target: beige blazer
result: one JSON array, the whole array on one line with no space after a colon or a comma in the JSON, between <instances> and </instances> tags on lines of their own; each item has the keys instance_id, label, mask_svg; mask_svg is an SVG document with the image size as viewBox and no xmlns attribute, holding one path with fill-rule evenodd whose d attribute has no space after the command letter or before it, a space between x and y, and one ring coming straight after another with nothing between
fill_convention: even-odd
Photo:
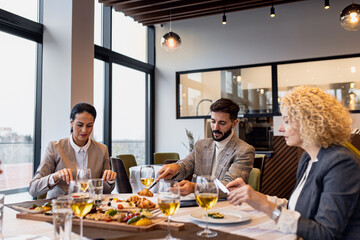
<instances>
[{"instance_id":1,"label":"beige blazer","mask_svg":"<svg viewBox=\"0 0 360 240\"><path fill-rule=\"evenodd\" d=\"M248 182L250 171L252 170L255 151L254 147L241 140L234 134L233 136L226 146L219 155L218 165L214 176L226 184L239 177L243 178L246 183ZM192 175L192 181L195 181L196 176L203 175L211 175L213 160L215 157L215 141L211 138L198 140L195 145L194 150L183 159L177 162L180 166L180 172L174 179L178 180L185 179L187 176Z\"/></svg>"},{"instance_id":2,"label":"beige blazer","mask_svg":"<svg viewBox=\"0 0 360 240\"><path fill-rule=\"evenodd\" d=\"M62 195L66 195L68 192L68 185L65 181L61 180L54 186L50 187L49 184L49 179L52 173L54 173L64 168L70 168L75 179L77 170L74 150L71 145L69 138L67 138L57 141L50 142L48 146L44 157L34 176L29 185L29 193L35 197L47 193L47 198L55 198ZM91 143L88 149L88 166L91 170L92 178L102 178L104 170L110 169L110 164L108 150L106 146L91 139ZM115 183L104 182L104 193L111 193L115 186Z\"/></svg>"}]
</instances>

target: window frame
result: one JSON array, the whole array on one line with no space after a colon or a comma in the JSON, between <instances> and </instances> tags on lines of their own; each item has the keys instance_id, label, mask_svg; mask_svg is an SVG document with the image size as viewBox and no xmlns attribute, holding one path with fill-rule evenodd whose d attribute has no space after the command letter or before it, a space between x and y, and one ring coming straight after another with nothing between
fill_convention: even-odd
<instances>
[{"instance_id":1,"label":"window frame","mask_svg":"<svg viewBox=\"0 0 360 240\"><path fill-rule=\"evenodd\" d=\"M154 83L155 59L155 30L153 26L147 27L148 63L143 62L138 60L116 52L111 49L111 45L112 34L111 30L112 18L112 7L103 6L102 11L102 46L94 45L94 55L95 59L102 60L104 63L104 79L105 83L104 94L104 135L103 137L104 143L108 148L110 155L112 151L112 137L111 133L112 129L112 73L112 65L113 63L139 71L140 71L146 74L146 93L145 100L146 98L145 121L145 158L147 164L153 164L153 158L155 138L154 136L155 128L155 87Z\"/></svg>"}]
</instances>

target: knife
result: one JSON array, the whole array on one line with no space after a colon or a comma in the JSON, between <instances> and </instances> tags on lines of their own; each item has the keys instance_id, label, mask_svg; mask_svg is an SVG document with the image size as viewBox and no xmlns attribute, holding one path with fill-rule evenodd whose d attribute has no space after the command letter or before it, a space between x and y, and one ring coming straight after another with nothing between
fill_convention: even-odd
<instances>
[{"instance_id":1,"label":"knife","mask_svg":"<svg viewBox=\"0 0 360 240\"><path fill-rule=\"evenodd\" d=\"M217 185L224 193L229 194L230 192L226 187L219 179L215 178L214 181L215 185Z\"/></svg>"},{"instance_id":2,"label":"knife","mask_svg":"<svg viewBox=\"0 0 360 240\"><path fill-rule=\"evenodd\" d=\"M155 181L148 187L148 191L149 190L155 186L155 185L159 182Z\"/></svg>"}]
</instances>

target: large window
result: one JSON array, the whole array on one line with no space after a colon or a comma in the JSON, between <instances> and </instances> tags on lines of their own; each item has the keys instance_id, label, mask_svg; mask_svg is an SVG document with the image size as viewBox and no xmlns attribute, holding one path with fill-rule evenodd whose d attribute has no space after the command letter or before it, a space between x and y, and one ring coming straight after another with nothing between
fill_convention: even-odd
<instances>
[{"instance_id":1,"label":"large window","mask_svg":"<svg viewBox=\"0 0 360 240\"><path fill-rule=\"evenodd\" d=\"M142 72L114 64L113 65L113 74L112 97L112 156L116 156L119 154L129 153L134 154L138 164L145 164L145 129L146 121L145 117L146 107L146 103L145 99L146 93L146 74Z\"/></svg>"},{"instance_id":2,"label":"large window","mask_svg":"<svg viewBox=\"0 0 360 240\"><path fill-rule=\"evenodd\" d=\"M18 15L36 22L38 21L38 0L18 0L14 1L10 0L1 0L0 3L0 8Z\"/></svg>"},{"instance_id":3,"label":"large window","mask_svg":"<svg viewBox=\"0 0 360 240\"><path fill-rule=\"evenodd\" d=\"M98 13L99 6L95 2L95 48L94 79L94 103L99 115L101 114L105 117L96 121L94 132L94 139L107 145L109 150L110 155L114 157L120 154L134 154L138 164L152 163L154 148L154 137L153 133L154 117L153 104L154 88L153 84L154 66L147 62L154 63L154 51L149 51L149 49L155 49L152 42L152 46L148 46L149 43L148 34L154 38L154 28L149 28L141 25L129 17L108 7L102 6L101 13ZM100 31L102 41L100 45L98 38ZM97 22L102 22L101 26Z\"/></svg>"},{"instance_id":4,"label":"large window","mask_svg":"<svg viewBox=\"0 0 360 240\"><path fill-rule=\"evenodd\" d=\"M113 9L112 14L112 50L135 59L145 62L147 61L147 27L140 24L136 22L130 17L126 17L123 13L114 11Z\"/></svg>"},{"instance_id":5,"label":"large window","mask_svg":"<svg viewBox=\"0 0 360 240\"><path fill-rule=\"evenodd\" d=\"M0 1L0 8L7 10L0 13L4 15L4 22L0 22L0 64L1 68L0 75L0 110L1 114L0 121L0 159L2 162L1 167L3 172L0 176L0 191L8 193L22 191L26 191L33 174L33 170L35 166L40 160L40 140L39 142L40 130L36 125L41 120L36 110L39 110L39 101L40 92L38 92L41 81L41 77L37 72L39 60L42 56L37 56L40 46L34 39L42 40L42 28L41 24L33 22L37 20L37 1L27 1L16 1L16 5L10 1ZM32 21L22 18L15 14L31 19Z\"/></svg>"}]
</instances>

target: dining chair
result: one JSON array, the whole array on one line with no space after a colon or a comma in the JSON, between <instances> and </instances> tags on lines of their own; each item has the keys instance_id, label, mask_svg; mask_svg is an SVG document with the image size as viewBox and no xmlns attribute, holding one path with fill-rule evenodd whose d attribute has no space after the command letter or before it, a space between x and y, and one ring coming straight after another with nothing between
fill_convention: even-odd
<instances>
[{"instance_id":1,"label":"dining chair","mask_svg":"<svg viewBox=\"0 0 360 240\"><path fill-rule=\"evenodd\" d=\"M111 158L112 171L113 170L117 174L115 179L117 190L120 193L132 193L132 188L124 166L123 161L119 158Z\"/></svg>"},{"instance_id":2,"label":"dining chair","mask_svg":"<svg viewBox=\"0 0 360 240\"><path fill-rule=\"evenodd\" d=\"M122 161L126 171L126 173L129 179L130 176L129 169L129 168L135 166L137 166L137 163L134 155L132 154L121 154L116 156L118 157L116 158L120 158Z\"/></svg>"},{"instance_id":3,"label":"dining chair","mask_svg":"<svg viewBox=\"0 0 360 240\"><path fill-rule=\"evenodd\" d=\"M255 190L260 192L260 177L261 173L260 169L256 168L253 168L250 173L249 178L248 184Z\"/></svg>"},{"instance_id":4,"label":"dining chair","mask_svg":"<svg viewBox=\"0 0 360 240\"><path fill-rule=\"evenodd\" d=\"M154 164L164 164L164 161L168 159L180 160L179 154L175 152L160 152L162 153L158 152L160 153L154 153Z\"/></svg>"}]
</instances>

